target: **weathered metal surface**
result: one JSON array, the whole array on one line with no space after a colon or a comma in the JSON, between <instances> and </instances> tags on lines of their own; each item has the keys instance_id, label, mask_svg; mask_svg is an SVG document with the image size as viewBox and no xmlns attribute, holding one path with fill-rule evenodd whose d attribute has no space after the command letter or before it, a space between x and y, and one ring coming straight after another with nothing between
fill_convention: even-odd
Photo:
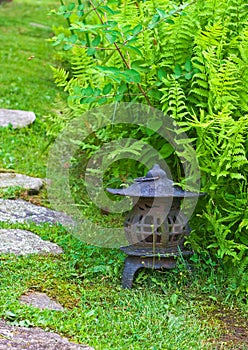
<instances>
[{"instance_id":1,"label":"weathered metal surface","mask_svg":"<svg viewBox=\"0 0 248 350\"><path fill-rule=\"evenodd\" d=\"M179 203L173 201L171 208L171 202L168 203L165 199L157 200L154 204L150 198L140 198L139 200L129 214L128 214L124 224L125 233L129 244L137 244L140 246L152 248L155 245L160 248L167 248L181 246L182 248L186 236L190 233L190 229L187 223L187 219L184 214L180 210Z\"/></svg>"},{"instance_id":2,"label":"weathered metal surface","mask_svg":"<svg viewBox=\"0 0 248 350\"><path fill-rule=\"evenodd\" d=\"M176 266L176 262L174 258L172 257L165 258L147 257L147 258L135 256L128 256L125 260L125 265L123 273L122 282L122 284L123 288L127 289L131 289L132 287L133 282L135 274L139 269L144 268L160 269L162 268L171 269L175 267Z\"/></svg>"},{"instance_id":3,"label":"weathered metal surface","mask_svg":"<svg viewBox=\"0 0 248 350\"><path fill-rule=\"evenodd\" d=\"M119 248L128 255L130 256L134 256L143 258L152 257L165 258L172 257L185 256L189 256L193 254L192 250L183 250L172 248L174 249L166 249L166 252L164 249L156 247L154 251L153 251L149 248L143 248L138 246L132 245L128 246Z\"/></svg>"},{"instance_id":4,"label":"weathered metal surface","mask_svg":"<svg viewBox=\"0 0 248 350\"><path fill-rule=\"evenodd\" d=\"M176 263L176 257L180 255L187 256L194 252L185 249L184 244L186 236L190 234L190 229L187 218L180 209L181 199L196 197L202 194L182 190L180 187L175 186L172 180L168 179L166 172L159 167L156 163L153 168L144 177L136 179L134 184L127 188L123 189L106 189L113 194L133 197L134 203L134 207L128 215L125 221L124 226L126 237L130 245L126 247L120 247L128 256L125 261L125 265L122 284L124 288L131 288L135 274L139 269L143 267L155 269L165 268L170 269L175 267Z\"/></svg>"},{"instance_id":5,"label":"weathered metal surface","mask_svg":"<svg viewBox=\"0 0 248 350\"><path fill-rule=\"evenodd\" d=\"M146 176L141 178L135 179L135 183L127 188L121 189L115 189L107 188L107 191L113 194L125 196L136 197L141 197L156 198L160 197L164 198L168 197L189 198L196 197L201 194L193 192L183 190L179 187L174 185L173 181L168 178L166 172L160 168L159 164L155 164L153 168L149 171Z\"/></svg>"}]
</instances>

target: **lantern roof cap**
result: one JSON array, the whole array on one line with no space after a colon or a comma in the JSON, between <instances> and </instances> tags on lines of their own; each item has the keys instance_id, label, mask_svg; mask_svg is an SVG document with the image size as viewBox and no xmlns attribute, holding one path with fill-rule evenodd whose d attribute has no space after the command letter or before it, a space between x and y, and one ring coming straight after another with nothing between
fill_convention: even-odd
<instances>
[{"instance_id":1,"label":"lantern roof cap","mask_svg":"<svg viewBox=\"0 0 248 350\"><path fill-rule=\"evenodd\" d=\"M186 191L179 187L174 185L173 181L168 178L166 172L157 164L155 164L152 169L147 172L146 176L139 178L135 179L133 184L126 188L118 189L107 188L107 192L117 195L127 196L134 197L154 197L158 198L173 197L181 198L188 197L186 198L195 197L203 194L195 192Z\"/></svg>"}]
</instances>

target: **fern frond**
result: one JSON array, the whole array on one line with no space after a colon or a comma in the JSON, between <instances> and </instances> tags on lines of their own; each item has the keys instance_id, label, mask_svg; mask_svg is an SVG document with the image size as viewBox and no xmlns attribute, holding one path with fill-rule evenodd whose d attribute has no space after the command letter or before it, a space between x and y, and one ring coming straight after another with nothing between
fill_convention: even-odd
<instances>
[{"instance_id":1,"label":"fern frond","mask_svg":"<svg viewBox=\"0 0 248 350\"><path fill-rule=\"evenodd\" d=\"M189 113L186 104L186 98L184 92L179 83L176 79L172 78L171 79L170 83L171 83L169 90L168 88L161 88L160 90L163 94L163 95L160 101L162 105L162 110L166 113L164 114L169 114L178 122L182 121Z\"/></svg>"},{"instance_id":2,"label":"fern frond","mask_svg":"<svg viewBox=\"0 0 248 350\"><path fill-rule=\"evenodd\" d=\"M59 68L51 67L51 68L53 72L53 76L54 80L57 85L57 86L62 87L66 87L68 83L69 72L68 72L63 68Z\"/></svg>"}]
</instances>

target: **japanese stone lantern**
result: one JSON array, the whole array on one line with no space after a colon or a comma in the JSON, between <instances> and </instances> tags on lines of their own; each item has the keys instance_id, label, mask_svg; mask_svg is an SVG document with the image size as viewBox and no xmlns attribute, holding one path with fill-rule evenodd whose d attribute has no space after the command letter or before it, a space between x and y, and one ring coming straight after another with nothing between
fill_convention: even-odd
<instances>
[{"instance_id":1,"label":"japanese stone lantern","mask_svg":"<svg viewBox=\"0 0 248 350\"><path fill-rule=\"evenodd\" d=\"M129 245L121 248L128 256L125 261L122 283L124 288L131 288L136 271L143 267L156 269L165 268L170 269L175 267L176 263L175 259L179 254L185 256L193 254L191 250L186 250L184 246L185 238L190 232L190 228L188 224L186 216L181 212L180 208L181 200L185 198L192 198L200 194L183 190L179 187L174 185L172 180L168 179L166 172L156 164L144 177L136 179L134 184L127 188L123 189L112 189L108 188L107 191L116 195L128 196L132 198L134 203L133 208L126 218L124 225L125 234L128 241Z\"/></svg>"}]
</instances>

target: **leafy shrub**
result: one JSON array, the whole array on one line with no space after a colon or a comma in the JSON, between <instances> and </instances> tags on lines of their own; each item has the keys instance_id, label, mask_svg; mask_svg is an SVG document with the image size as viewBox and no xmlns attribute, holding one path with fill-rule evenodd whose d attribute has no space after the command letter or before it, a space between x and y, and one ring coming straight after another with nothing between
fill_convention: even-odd
<instances>
[{"instance_id":1,"label":"leafy shrub","mask_svg":"<svg viewBox=\"0 0 248 350\"><path fill-rule=\"evenodd\" d=\"M234 292L248 292L246 275L248 260L248 204L247 183L248 163L247 159L248 145L248 104L247 100L248 86L248 6L243 0L233 1L198 0L183 4L179 1L158 0L148 1L131 1L111 0L103 2L91 1L85 3L79 0L75 3L65 3L61 0L61 5L57 13L65 17L70 29L62 30L53 40L53 45L67 52L66 58L69 71L61 67L53 68L55 82L67 92L68 97L66 110L67 114L74 117L98 105L113 102L139 102L148 104L170 114L183 131L187 132L195 146L201 173L202 190L208 193L192 222L194 230L191 235L191 243L196 250L207 249L224 262L223 266L227 269ZM132 131L132 135L151 142L146 132L137 129ZM154 144L159 143L158 150L162 150L163 146L158 136L153 134ZM97 134L88 149L92 148L92 144L102 146ZM177 161L172 161L171 165L177 173ZM172 157L167 148L163 158ZM123 129L121 135L128 133L129 129ZM173 160L177 156L173 152Z\"/></svg>"}]
</instances>

